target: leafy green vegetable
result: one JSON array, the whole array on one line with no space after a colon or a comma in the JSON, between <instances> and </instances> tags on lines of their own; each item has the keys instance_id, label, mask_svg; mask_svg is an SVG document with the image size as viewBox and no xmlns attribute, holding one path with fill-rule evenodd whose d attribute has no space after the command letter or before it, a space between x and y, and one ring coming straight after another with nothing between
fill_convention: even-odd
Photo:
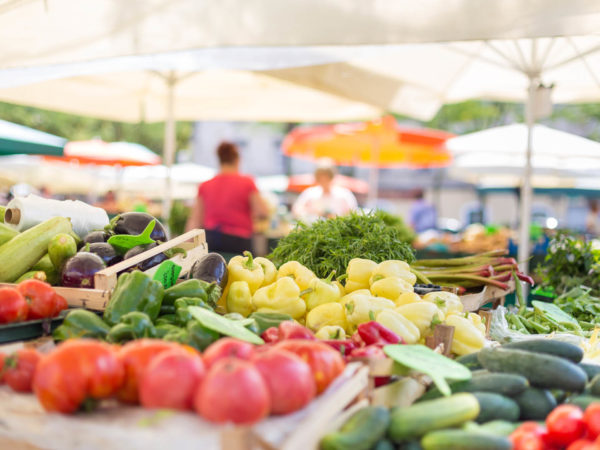
<instances>
[{"instance_id":1,"label":"leafy green vegetable","mask_svg":"<svg viewBox=\"0 0 600 450\"><path fill-rule=\"evenodd\" d=\"M354 212L346 216L319 220L310 225L301 223L287 236L280 241L269 257L277 266L294 259L314 271L318 277L325 278L334 270L339 274L344 274L349 261L354 258L364 258L379 262L392 259L402 260L411 263L415 260L414 251L407 240L412 238L412 234L402 222L400 218L392 219L390 215L382 211L370 213Z\"/></svg>"}]
</instances>

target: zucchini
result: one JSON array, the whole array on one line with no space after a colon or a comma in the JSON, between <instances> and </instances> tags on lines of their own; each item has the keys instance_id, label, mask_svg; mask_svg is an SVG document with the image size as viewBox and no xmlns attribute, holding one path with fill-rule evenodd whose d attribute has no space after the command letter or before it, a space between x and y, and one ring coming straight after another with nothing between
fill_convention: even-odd
<instances>
[{"instance_id":1,"label":"zucchini","mask_svg":"<svg viewBox=\"0 0 600 450\"><path fill-rule=\"evenodd\" d=\"M54 236L50 241L48 245L48 254L52 263L59 272L66 261L77 253L77 245L75 239L69 234L65 233L61 233Z\"/></svg>"},{"instance_id":2,"label":"zucchini","mask_svg":"<svg viewBox=\"0 0 600 450\"><path fill-rule=\"evenodd\" d=\"M15 284L18 284L23 281L29 279L36 279L42 281L46 281L47 277L44 271L37 271L33 270L27 272L18 278L15 282Z\"/></svg>"},{"instance_id":3,"label":"zucchini","mask_svg":"<svg viewBox=\"0 0 600 450\"><path fill-rule=\"evenodd\" d=\"M52 285L58 285L60 280L59 273L52 263L48 254L45 254L32 268L31 270L39 271L43 271L46 275L46 281Z\"/></svg>"},{"instance_id":4,"label":"zucchini","mask_svg":"<svg viewBox=\"0 0 600 450\"><path fill-rule=\"evenodd\" d=\"M4 223L4 219L6 208L6 206L0 206L0 223Z\"/></svg>"},{"instance_id":5,"label":"zucchini","mask_svg":"<svg viewBox=\"0 0 600 450\"><path fill-rule=\"evenodd\" d=\"M583 358L584 353L582 348L576 345L570 343L549 339L532 339L508 343L503 345L502 348L507 348L516 349L538 353L548 354L567 359L575 363L579 363Z\"/></svg>"},{"instance_id":6,"label":"zucchini","mask_svg":"<svg viewBox=\"0 0 600 450\"><path fill-rule=\"evenodd\" d=\"M583 410L587 409L588 406L593 403L600 403L600 397L593 396L589 395L580 395L576 396L572 396L567 399L566 403L573 404L580 407Z\"/></svg>"},{"instance_id":7,"label":"zucchini","mask_svg":"<svg viewBox=\"0 0 600 450\"><path fill-rule=\"evenodd\" d=\"M423 450L510 450L513 446L508 438L496 435L482 433L478 431L468 431L453 429L448 429L431 432L424 436L421 442Z\"/></svg>"},{"instance_id":8,"label":"zucchini","mask_svg":"<svg viewBox=\"0 0 600 450\"><path fill-rule=\"evenodd\" d=\"M47 251L48 245L53 236L60 233L67 233L71 231L72 227L69 219L62 217L53 217L17 235L8 242L0 247L0 282L13 282L30 269Z\"/></svg>"},{"instance_id":9,"label":"zucchini","mask_svg":"<svg viewBox=\"0 0 600 450\"><path fill-rule=\"evenodd\" d=\"M588 387L589 387L589 391L590 395L596 396L600 396L600 375L596 375L591 381Z\"/></svg>"},{"instance_id":10,"label":"zucchini","mask_svg":"<svg viewBox=\"0 0 600 450\"><path fill-rule=\"evenodd\" d=\"M479 352L475 352L475 353L468 354L460 357L455 360L468 368L473 371L474 370L482 369L483 368L479 362L477 357L478 353Z\"/></svg>"},{"instance_id":11,"label":"zucchini","mask_svg":"<svg viewBox=\"0 0 600 450\"><path fill-rule=\"evenodd\" d=\"M480 407L480 412L476 420L479 423L484 423L496 420L512 421L513 422L519 419L520 412L519 407L515 401L507 397L495 393L487 392L477 392L473 394L476 397Z\"/></svg>"},{"instance_id":12,"label":"zucchini","mask_svg":"<svg viewBox=\"0 0 600 450\"><path fill-rule=\"evenodd\" d=\"M479 414L479 404L476 397L469 393L460 393L446 397L418 403L405 408L399 408L394 410L391 415L391 423L387 435L395 442L399 442L418 438L431 431L460 425L467 421L475 419Z\"/></svg>"},{"instance_id":13,"label":"zucchini","mask_svg":"<svg viewBox=\"0 0 600 450\"><path fill-rule=\"evenodd\" d=\"M532 386L544 388L555 388L573 392L580 392L584 390L587 379L586 373L574 363L556 356L545 354L534 353L522 350L502 348L484 348L479 353L479 360L485 368L493 372L514 373L521 375L527 378Z\"/></svg>"},{"instance_id":14,"label":"zucchini","mask_svg":"<svg viewBox=\"0 0 600 450\"><path fill-rule=\"evenodd\" d=\"M526 390L529 386L528 380L523 376L516 374L491 373L486 371L478 371L473 373L473 377L470 380L451 383L449 385L453 393L462 392L490 392L508 396L514 396ZM424 400L442 397L443 395L435 386L420 398Z\"/></svg>"},{"instance_id":15,"label":"zucchini","mask_svg":"<svg viewBox=\"0 0 600 450\"><path fill-rule=\"evenodd\" d=\"M596 375L600 374L600 365L587 363L579 363L578 366L586 373L588 380L592 380Z\"/></svg>"},{"instance_id":16,"label":"zucchini","mask_svg":"<svg viewBox=\"0 0 600 450\"><path fill-rule=\"evenodd\" d=\"M0 245L2 245L9 241L14 237L19 234L17 231L12 228L9 227L2 223L0 223Z\"/></svg>"},{"instance_id":17,"label":"zucchini","mask_svg":"<svg viewBox=\"0 0 600 450\"><path fill-rule=\"evenodd\" d=\"M339 431L331 433L323 437L320 444L321 450L370 450L379 440L383 438L390 422L390 415L387 408L373 406L369 406L359 410L350 417L342 426Z\"/></svg>"},{"instance_id":18,"label":"zucchini","mask_svg":"<svg viewBox=\"0 0 600 450\"><path fill-rule=\"evenodd\" d=\"M531 420L540 421L544 420L549 413L557 406L557 401L550 391L537 388L530 388L513 398L520 408L520 420Z\"/></svg>"}]
</instances>

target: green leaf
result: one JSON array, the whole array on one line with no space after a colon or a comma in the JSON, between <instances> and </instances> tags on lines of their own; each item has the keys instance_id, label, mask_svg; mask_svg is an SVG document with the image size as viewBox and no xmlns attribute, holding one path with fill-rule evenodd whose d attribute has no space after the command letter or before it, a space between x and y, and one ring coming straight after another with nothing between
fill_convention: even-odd
<instances>
[{"instance_id":1,"label":"green leaf","mask_svg":"<svg viewBox=\"0 0 600 450\"><path fill-rule=\"evenodd\" d=\"M467 367L448 358L422 345L388 345L383 348L385 353L398 364L405 367L427 375L431 378L442 394L447 396L451 394L451 390L445 379L458 380L467 380L471 379L471 372Z\"/></svg>"},{"instance_id":2,"label":"green leaf","mask_svg":"<svg viewBox=\"0 0 600 450\"><path fill-rule=\"evenodd\" d=\"M181 271L182 267L176 264L169 260L162 262L158 267L153 277L153 280L159 281L165 289L167 289L175 285Z\"/></svg>"},{"instance_id":3,"label":"green leaf","mask_svg":"<svg viewBox=\"0 0 600 450\"><path fill-rule=\"evenodd\" d=\"M575 318L561 310L560 308L555 305L551 303L547 303L534 300L532 304L536 312L545 315L551 319L561 324L570 324L579 327L579 323Z\"/></svg>"},{"instance_id":4,"label":"green leaf","mask_svg":"<svg viewBox=\"0 0 600 450\"><path fill-rule=\"evenodd\" d=\"M239 321L231 320L226 318L206 309L195 306L190 306L188 309L192 316L201 323L205 327L224 335L243 340L255 344L264 344L264 341L258 336L244 327L244 325Z\"/></svg>"},{"instance_id":5,"label":"green leaf","mask_svg":"<svg viewBox=\"0 0 600 450\"><path fill-rule=\"evenodd\" d=\"M152 220L140 235L115 235L110 237L107 242L113 246L119 253L125 253L129 250L137 246L142 245L150 244L155 242L150 236L156 224L156 220Z\"/></svg>"}]
</instances>

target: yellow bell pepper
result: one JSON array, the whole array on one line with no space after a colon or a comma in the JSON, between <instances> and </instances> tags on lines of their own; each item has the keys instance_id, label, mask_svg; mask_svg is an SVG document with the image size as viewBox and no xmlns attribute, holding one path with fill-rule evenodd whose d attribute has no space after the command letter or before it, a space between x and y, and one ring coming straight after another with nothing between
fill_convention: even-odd
<instances>
[{"instance_id":1,"label":"yellow bell pepper","mask_svg":"<svg viewBox=\"0 0 600 450\"><path fill-rule=\"evenodd\" d=\"M338 326L344 328L347 326L346 317L343 306L339 303L325 303L327 304L322 304L309 311L306 316L306 326L313 331L316 331L326 326Z\"/></svg>"},{"instance_id":2,"label":"yellow bell pepper","mask_svg":"<svg viewBox=\"0 0 600 450\"><path fill-rule=\"evenodd\" d=\"M344 286L338 281L337 280L332 283L338 288L340 295L340 297L343 297L346 293Z\"/></svg>"},{"instance_id":3,"label":"yellow bell pepper","mask_svg":"<svg viewBox=\"0 0 600 450\"><path fill-rule=\"evenodd\" d=\"M231 259L228 265L228 281L230 284L236 281L243 281L247 282L251 293L253 294L263 283L265 275L262 266L259 264L255 263L251 253L246 251L243 256L238 255Z\"/></svg>"},{"instance_id":4,"label":"yellow bell pepper","mask_svg":"<svg viewBox=\"0 0 600 450\"><path fill-rule=\"evenodd\" d=\"M413 303L421 302L422 301L421 297L417 294L413 292L406 292L402 294L395 300L395 302L396 306L400 306L408 304Z\"/></svg>"},{"instance_id":5,"label":"yellow bell pepper","mask_svg":"<svg viewBox=\"0 0 600 450\"><path fill-rule=\"evenodd\" d=\"M360 289L369 289L370 285L369 280L373 272L378 264L370 260L358 258L355 258L349 261L346 271L347 276L344 288L347 294Z\"/></svg>"},{"instance_id":6,"label":"yellow bell pepper","mask_svg":"<svg viewBox=\"0 0 600 450\"><path fill-rule=\"evenodd\" d=\"M420 332L416 325L415 325L401 314L394 310L383 310L377 314L376 319L377 322L386 327L401 337L402 337L406 344L416 344L420 337Z\"/></svg>"},{"instance_id":7,"label":"yellow bell pepper","mask_svg":"<svg viewBox=\"0 0 600 450\"><path fill-rule=\"evenodd\" d=\"M482 318L481 316L475 313L471 312L464 312L466 313L456 314L457 316L463 317L471 322L479 331L485 335L486 333L486 326L484 322L483 324Z\"/></svg>"},{"instance_id":8,"label":"yellow bell pepper","mask_svg":"<svg viewBox=\"0 0 600 450\"><path fill-rule=\"evenodd\" d=\"M388 299L366 295L355 295L344 305L346 312L346 316L349 324L356 325L375 320L378 313L385 309L393 309L395 306L394 302Z\"/></svg>"},{"instance_id":9,"label":"yellow bell pepper","mask_svg":"<svg viewBox=\"0 0 600 450\"><path fill-rule=\"evenodd\" d=\"M455 354L459 356L470 354L479 351L484 346L485 340L485 333L482 331L468 319L456 314L452 314L446 318L445 324L454 327L454 335L451 348L451 351Z\"/></svg>"},{"instance_id":10,"label":"yellow bell pepper","mask_svg":"<svg viewBox=\"0 0 600 450\"><path fill-rule=\"evenodd\" d=\"M279 269L277 274L277 278L280 279L284 277L289 277L294 280L297 285L299 286L301 291L308 289L310 283L316 276L312 271L296 261L288 261L282 265Z\"/></svg>"},{"instance_id":11,"label":"yellow bell pepper","mask_svg":"<svg viewBox=\"0 0 600 450\"><path fill-rule=\"evenodd\" d=\"M300 296L300 289L291 277L284 277L279 279L274 283L268 286L262 287L255 292L253 298L253 303L257 312L276 312L290 315L295 319L303 318L306 311L306 305L304 301Z\"/></svg>"},{"instance_id":12,"label":"yellow bell pepper","mask_svg":"<svg viewBox=\"0 0 600 450\"><path fill-rule=\"evenodd\" d=\"M450 292L444 291L437 291L428 293L423 296L423 300L434 303L445 315L456 313L460 314L464 311L464 307L459 297L455 294Z\"/></svg>"},{"instance_id":13,"label":"yellow bell pepper","mask_svg":"<svg viewBox=\"0 0 600 450\"><path fill-rule=\"evenodd\" d=\"M414 290L413 286L403 279L396 277L389 277L380 279L371 284L370 290L373 295L395 300L402 294L406 292L413 292Z\"/></svg>"},{"instance_id":14,"label":"yellow bell pepper","mask_svg":"<svg viewBox=\"0 0 600 450\"><path fill-rule=\"evenodd\" d=\"M277 278L277 269L273 263L269 259L262 257L255 257L254 262L262 267L264 274L264 279L261 287L271 285Z\"/></svg>"},{"instance_id":15,"label":"yellow bell pepper","mask_svg":"<svg viewBox=\"0 0 600 450\"><path fill-rule=\"evenodd\" d=\"M442 322L444 318L444 314L438 309L436 305L430 302L419 302L407 304L394 309L401 314L417 326L420 332L421 336L425 337L431 334L435 325Z\"/></svg>"},{"instance_id":16,"label":"yellow bell pepper","mask_svg":"<svg viewBox=\"0 0 600 450\"><path fill-rule=\"evenodd\" d=\"M387 260L379 263L372 273L369 282L371 285L377 281L385 278L394 277L400 278L404 280L412 286L416 283L416 275L411 272L410 267L406 262L398 260Z\"/></svg>"},{"instance_id":17,"label":"yellow bell pepper","mask_svg":"<svg viewBox=\"0 0 600 450\"><path fill-rule=\"evenodd\" d=\"M315 337L322 340L342 340L346 339L346 334L345 330L341 326L335 325L329 325L321 327L315 334Z\"/></svg>"},{"instance_id":18,"label":"yellow bell pepper","mask_svg":"<svg viewBox=\"0 0 600 450\"><path fill-rule=\"evenodd\" d=\"M308 290L309 292L303 297L306 302L308 311L309 311L320 305L333 302L338 302L341 298L340 289L331 280L335 272L336 271L332 271L328 278L324 279L314 278L309 284Z\"/></svg>"},{"instance_id":19,"label":"yellow bell pepper","mask_svg":"<svg viewBox=\"0 0 600 450\"><path fill-rule=\"evenodd\" d=\"M227 296L227 311L231 313L232 312L238 313L245 317L249 316L253 311L254 307L252 297L248 283L245 281L235 281L231 283Z\"/></svg>"}]
</instances>

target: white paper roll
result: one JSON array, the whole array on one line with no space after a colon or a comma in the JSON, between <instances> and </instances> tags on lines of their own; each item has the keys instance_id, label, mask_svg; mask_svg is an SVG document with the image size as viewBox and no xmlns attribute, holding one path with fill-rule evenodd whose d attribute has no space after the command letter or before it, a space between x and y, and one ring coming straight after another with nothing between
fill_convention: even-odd
<instances>
[{"instance_id":1,"label":"white paper roll","mask_svg":"<svg viewBox=\"0 0 600 450\"><path fill-rule=\"evenodd\" d=\"M70 200L62 201L44 198L31 194L25 197L16 197L7 204L7 209L15 209L19 211L18 218L18 223L14 223L6 222L6 225L15 229L20 232L30 228L51 218L58 216L70 218L73 228L73 230L78 236L83 237L91 231L103 229L110 222L107 213L102 208L94 207L83 202Z\"/></svg>"}]
</instances>

